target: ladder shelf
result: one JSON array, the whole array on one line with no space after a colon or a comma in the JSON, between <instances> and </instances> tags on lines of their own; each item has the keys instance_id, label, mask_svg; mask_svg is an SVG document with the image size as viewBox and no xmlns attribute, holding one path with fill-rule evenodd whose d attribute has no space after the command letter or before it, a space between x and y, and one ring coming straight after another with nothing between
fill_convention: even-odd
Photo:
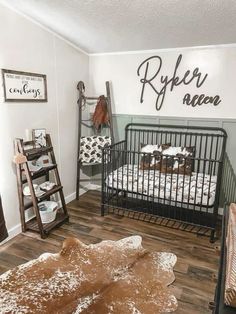
<instances>
[{"instance_id":1,"label":"ladder shelf","mask_svg":"<svg viewBox=\"0 0 236 314\"><path fill-rule=\"evenodd\" d=\"M69 218L64 198L63 187L61 183L57 165L51 140L50 135L46 134L46 146L42 147L36 147L36 141L28 141L24 142L23 139L15 138L14 144L15 156L21 156L21 162L15 162L16 166L17 186L18 189L19 205L22 229L23 232L30 231L40 232L41 238L46 238L50 231L54 228L59 226L70 219ZM55 194L58 194L61 205L61 207L57 212L55 220L49 223L42 223L39 208L39 203L45 200L50 200L50 197ZM45 178L45 181L49 181L49 176L50 172L54 172L55 184L50 190L41 190L43 195L37 196L33 185L33 180L41 178ZM38 171L30 171L28 162L32 162L45 155L47 155L53 165L43 166ZM26 211L32 207L35 215L36 216L26 221ZM23 191L25 183L29 186L30 196L25 196ZM32 148L25 148L30 146Z\"/></svg>"}]
</instances>

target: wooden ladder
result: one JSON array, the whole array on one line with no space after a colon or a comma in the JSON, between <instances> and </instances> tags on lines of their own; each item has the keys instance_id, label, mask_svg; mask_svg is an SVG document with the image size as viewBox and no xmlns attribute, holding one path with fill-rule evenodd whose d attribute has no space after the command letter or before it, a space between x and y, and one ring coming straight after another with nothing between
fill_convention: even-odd
<instances>
[{"instance_id":1,"label":"wooden ladder","mask_svg":"<svg viewBox=\"0 0 236 314\"><path fill-rule=\"evenodd\" d=\"M96 101L100 98L98 97L93 97L85 96L85 86L83 81L79 81L77 88L79 92L79 97L77 102L79 110L78 115L78 134L77 165L77 169L76 190L76 198L78 201L79 197L80 181L81 181L80 177L81 169L83 165L80 159L81 140L82 132L82 125L89 128L93 129L93 125L84 122L88 120L83 120L82 117L82 108L87 105L91 105L85 102L88 101ZM106 89L106 95L105 97L107 105L109 120L109 125L108 127L110 132L111 142L114 143L114 136L113 125L112 112L111 99L110 84L107 80L105 83ZM98 163L94 164L87 164L91 166L95 165L98 165ZM85 179L84 179L84 181L89 181ZM94 105L94 103L91 104Z\"/></svg>"}]
</instances>

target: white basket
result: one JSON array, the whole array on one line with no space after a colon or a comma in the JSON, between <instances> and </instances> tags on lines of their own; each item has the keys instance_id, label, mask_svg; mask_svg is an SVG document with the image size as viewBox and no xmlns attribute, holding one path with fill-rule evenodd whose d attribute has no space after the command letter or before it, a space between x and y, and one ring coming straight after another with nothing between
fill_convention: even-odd
<instances>
[{"instance_id":1,"label":"white basket","mask_svg":"<svg viewBox=\"0 0 236 314\"><path fill-rule=\"evenodd\" d=\"M42 204L43 204L48 208L44 211L39 210L40 215L42 223L49 223L54 221L55 220L58 208L58 204L56 202L52 201L43 201L45 202L40 202L39 205Z\"/></svg>"}]
</instances>

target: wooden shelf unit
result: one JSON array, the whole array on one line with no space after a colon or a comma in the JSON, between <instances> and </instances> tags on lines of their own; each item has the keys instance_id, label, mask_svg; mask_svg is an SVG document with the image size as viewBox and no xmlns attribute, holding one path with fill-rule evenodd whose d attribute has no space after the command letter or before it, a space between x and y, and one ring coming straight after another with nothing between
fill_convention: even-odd
<instances>
[{"instance_id":1,"label":"wooden shelf unit","mask_svg":"<svg viewBox=\"0 0 236 314\"><path fill-rule=\"evenodd\" d=\"M54 228L59 226L70 219L69 218L65 202L63 190L59 174L51 139L49 134L46 135L46 147L36 147L36 141L30 141L24 142L23 139L15 138L14 145L15 155L20 154L24 155L26 157L26 161L20 164L16 163L16 170L20 215L21 217L22 231L25 232L29 230L39 232L42 238L46 238L50 231ZM60 202L62 207L58 210L55 221L49 223L43 224L40 215L38 204L44 200L50 200L50 196L58 193ZM41 177L45 177L45 181L49 181L49 173L53 170L55 177L55 186L51 190L47 191L42 195L37 197L33 185L33 181ZM53 165L48 167L45 167L35 172L29 171L28 161L36 160L38 158L43 155L48 155ZM25 213L28 208L33 208L35 215L32 219L26 221ZM28 184L31 196L29 197L24 196L23 192L24 184ZM30 149L25 149L23 148L30 145L34 148Z\"/></svg>"}]
</instances>

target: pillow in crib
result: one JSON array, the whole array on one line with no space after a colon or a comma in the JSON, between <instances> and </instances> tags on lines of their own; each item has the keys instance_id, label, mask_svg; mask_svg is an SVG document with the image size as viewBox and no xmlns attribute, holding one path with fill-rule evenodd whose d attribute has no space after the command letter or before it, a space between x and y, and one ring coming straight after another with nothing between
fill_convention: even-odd
<instances>
[{"instance_id":1,"label":"pillow in crib","mask_svg":"<svg viewBox=\"0 0 236 314\"><path fill-rule=\"evenodd\" d=\"M160 170L163 173L171 173L187 175L192 175L193 161L192 157L194 157L195 151L195 147L176 147L170 146L168 147L162 151L162 158Z\"/></svg>"},{"instance_id":2,"label":"pillow in crib","mask_svg":"<svg viewBox=\"0 0 236 314\"><path fill-rule=\"evenodd\" d=\"M225 304L232 307L236 307L236 204L232 203L229 208L229 214L227 232L226 244L227 248L226 259L226 270L225 289L224 294Z\"/></svg>"},{"instance_id":3,"label":"pillow in crib","mask_svg":"<svg viewBox=\"0 0 236 314\"><path fill-rule=\"evenodd\" d=\"M155 145L145 144L147 145L141 144L141 152L143 153L141 159L140 165L140 169L145 170L151 169L154 170L160 170L161 167L160 164L161 159L162 151L167 149L171 144L169 143L167 144L159 144Z\"/></svg>"}]
</instances>

